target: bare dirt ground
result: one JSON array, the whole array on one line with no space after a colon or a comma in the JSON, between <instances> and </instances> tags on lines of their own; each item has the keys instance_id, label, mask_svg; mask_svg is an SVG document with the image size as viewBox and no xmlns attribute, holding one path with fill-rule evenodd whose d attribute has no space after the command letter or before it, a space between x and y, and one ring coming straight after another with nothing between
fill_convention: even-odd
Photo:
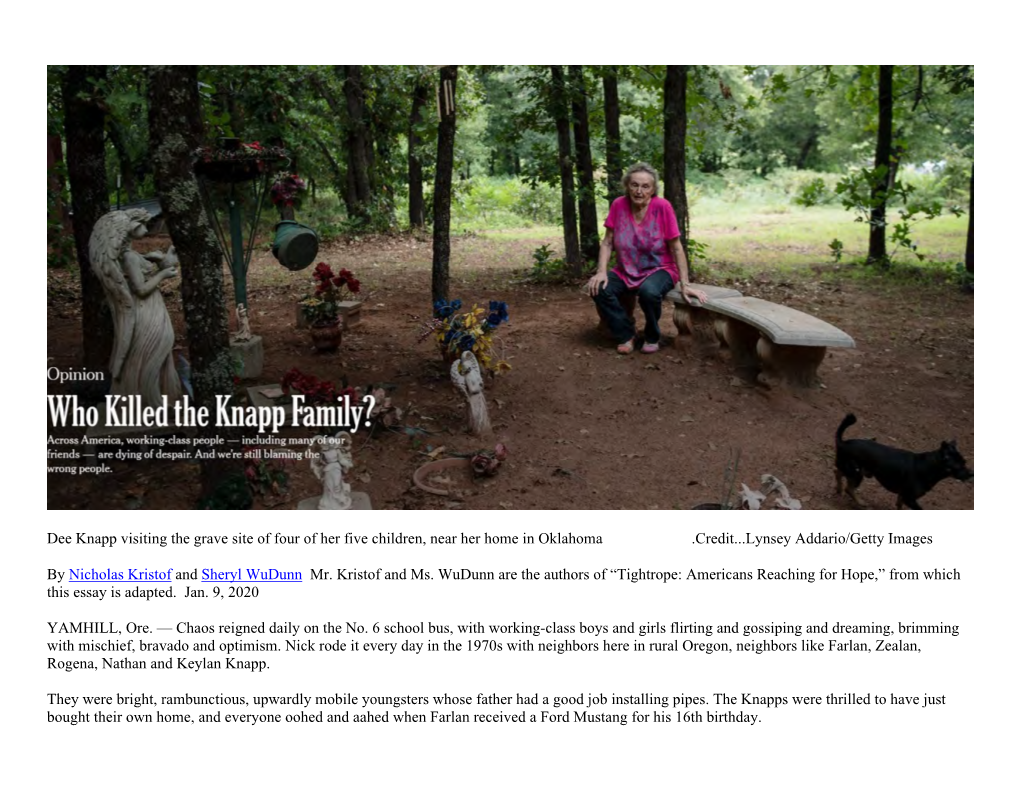
<instances>
[{"instance_id":1,"label":"bare dirt ground","mask_svg":"<svg viewBox=\"0 0 1020 788\"><path fill-rule=\"evenodd\" d=\"M850 499L834 494L834 433L845 413L854 412L860 421L848 434L923 452L952 437L974 467L974 300L947 283L857 276L851 267L819 266L796 274L704 264L697 278L808 311L848 332L858 343L855 350L831 350L820 369L821 387L809 390L740 383L724 353L697 349L689 339L677 341L667 304L661 323L665 345L659 354L618 356L612 342L597 335L594 308L579 286L540 286L523 281L535 240L493 242L476 236L454 239L451 296L466 303L507 300L512 320L498 331L513 369L487 391L496 436L483 442L464 433L465 413L432 341L418 342L420 324L431 315L429 240L400 236L337 244L320 252L320 261L353 270L364 282L363 320L345 335L338 355L316 354L305 331L295 328L295 302L309 291L310 272L288 273L267 253L256 254L249 279L253 329L265 338L266 366L261 382L277 383L291 367L334 381L393 384L393 401L405 411L404 423L429 433L386 432L356 436L354 489L369 492L375 508L682 509L723 499L727 464L740 451L735 481L757 489L763 474L775 474L806 509L853 509ZM196 502L197 464L122 462L104 477L49 477L49 508L192 508ZM469 486L461 501L430 495L414 488L410 479L430 451L469 452L504 443L510 456L494 478ZM49 272L48 366L80 366L80 320L75 271ZM257 508L289 508L321 490L305 462L288 465L290 492L256 500ZM926 509L972 509L974 486L949 479L921 500ZM861 495L871 508L894 508L895 496L867 480ZM182 349L187 349L177 285L164 291ZM52 382L48 393L66 393Z\"/></svg>"}]
</instances>

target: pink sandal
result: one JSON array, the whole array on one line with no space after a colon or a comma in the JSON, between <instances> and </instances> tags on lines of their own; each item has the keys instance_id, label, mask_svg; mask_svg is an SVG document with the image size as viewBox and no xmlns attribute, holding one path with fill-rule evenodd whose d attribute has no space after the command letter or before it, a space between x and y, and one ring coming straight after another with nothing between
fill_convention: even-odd
<instances>
[{"instance_id":1,"label":"pink sandal","mask_svg":"<svg viewBox=\"0 0 1020 788\"><path fill-rule=\"evenodd\" d=\"M616 351L620 354L626 355L631 354L634 350L634 339L632 338L625 343L619 344Z\"/></svg>"},{"instance_id":2,"label":"pink sandal","mask_svg":"<svg viewBox=\"0 0 1020 788\"><path fill-rule=\"evenodd\" d=\"M650 354L658 352L660 348L658 343L646 343L642 346L641 351L643 353Z\"/></svg>"}]
</instances>

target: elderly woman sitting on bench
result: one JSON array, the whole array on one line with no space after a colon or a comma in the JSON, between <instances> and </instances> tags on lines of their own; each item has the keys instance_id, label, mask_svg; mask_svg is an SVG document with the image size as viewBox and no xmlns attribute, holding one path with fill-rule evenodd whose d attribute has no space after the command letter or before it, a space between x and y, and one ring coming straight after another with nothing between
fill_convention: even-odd
<instances>
[{"instance_id":1,"label":"elderly woman sitting on bench","mask_svg":"<svg viewBox=\"0 0 1020 788\"><path fill-rule=\"evenodd\" d=\"M679 282L682 296L690 304L692 296L702 302L708 300L705 292L690 287L687 261L681 242L676 216L671 204L658 196L658 174L651 166L639 162L628 170L622 182L625 195L614 201L605 222L606 232L600 248L598 270L588 283L588 289L602 318L618 343L617 352L627 355L635 350L635 325L620 299L627 294L635 295L645 317L644 342L640 350L646 354L659 351L660 334L658 324L661 314L663 297ZM616 251L616 266L610 271L608 267L612 251Z\"/></svg>"}]
</instances>

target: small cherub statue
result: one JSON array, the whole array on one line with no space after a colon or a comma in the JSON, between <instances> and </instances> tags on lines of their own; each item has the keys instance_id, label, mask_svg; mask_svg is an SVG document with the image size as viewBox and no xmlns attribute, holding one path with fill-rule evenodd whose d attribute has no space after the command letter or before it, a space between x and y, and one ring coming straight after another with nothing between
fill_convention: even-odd
<instances>
[{"instance_id":1,"label":"small cherub statue","mask_svg":"<svg viewBox=\"0 0 1020 788\"><path fill-rule=\"evenodd\" d=\"M236 311L238 330L233 334L232 339L236 342L242 343L251 341L252 337L247 310L244 304L237 304Z\"/></svg>"},{"instance_id":2,"label":"small cherub statue","mask_svg":"<svg viewBox=\"0 0 1020 788\"><path fill-rule=\"evenodd\" d=\"M345 472L353 469L353 461L351 456L352 438L350 433L342 431L333 436L317 436L310 445L311 456L311 467L317 479L323 482L323 491L317 507L320 510L343 510L350 509L352 505L351 487L343 478Z\"/></svg>"},{"instance_id":3,"label":"small cherub statue","mask_svg":"<svg viewBox=\"0 0 1020 788\"><path fill-rule=\"evenodd\" d=\"M492 430L489 418L487 405L484 394L484 381L479 363L472 351L464 351L459 360L453 362L451 369L451 379L458 391L466 398L468 405L468 418L469 428L472 434L479 436L490 434Z\"/></svg>"}]
</instances>

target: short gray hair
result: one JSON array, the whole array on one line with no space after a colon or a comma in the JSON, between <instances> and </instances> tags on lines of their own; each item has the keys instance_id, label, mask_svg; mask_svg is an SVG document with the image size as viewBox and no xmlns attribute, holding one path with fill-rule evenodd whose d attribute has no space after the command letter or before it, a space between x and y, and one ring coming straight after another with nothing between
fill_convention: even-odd
<instances>
[{"instance_id":1,"label":"short gray hair","mask_svg":"<svg viewBox=\"0 0 1020 788\"><path fill-rule=\"evenodd\" d=\"M633 175L639 172L643 172L652 176L653 180L653 196L658 196L659 176L657 172L650 164L643 162L638 162L630 167L624 175L621 181L621 187L624 194L628 193L629 183Z\"/></svg>"}]
</instances>

